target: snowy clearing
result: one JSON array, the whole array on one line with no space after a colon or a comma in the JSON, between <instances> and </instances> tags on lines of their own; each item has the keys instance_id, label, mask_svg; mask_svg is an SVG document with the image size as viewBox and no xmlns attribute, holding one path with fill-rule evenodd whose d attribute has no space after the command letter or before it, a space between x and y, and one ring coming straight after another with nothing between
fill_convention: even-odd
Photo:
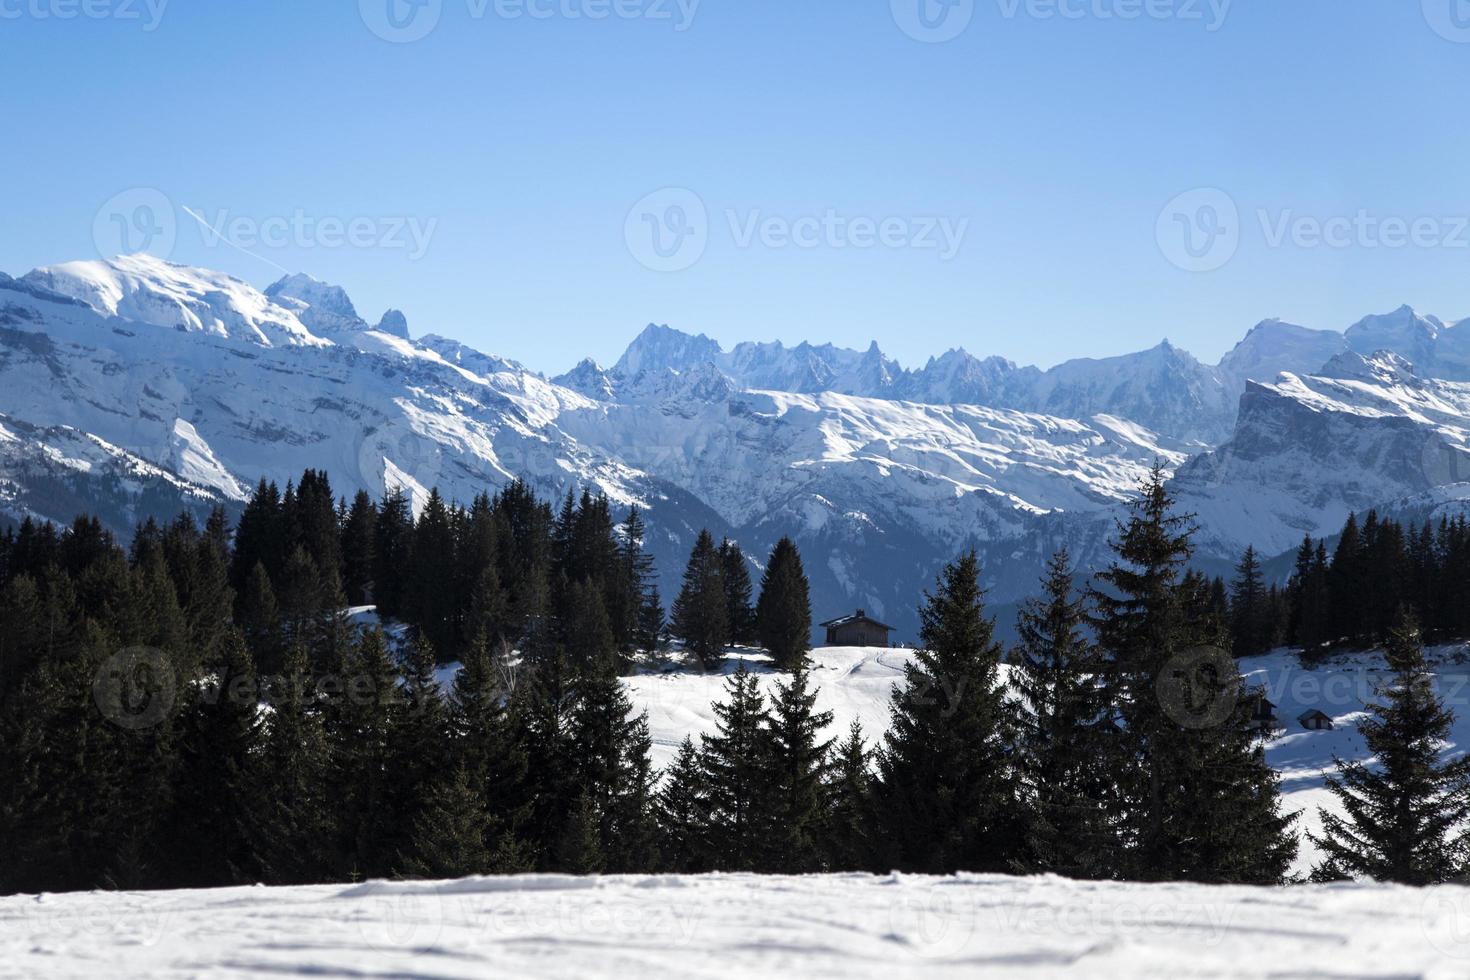
<instances>
[{"instance_id":1,"label":"snowy clearing","mask_svg":"<svg viewBox=\"0 0 1470 980\"><path fill-rule=\"evenodd\" d=\"M1333 771L1334 756L1351 759L1367 753L1355 725L1376 688L1390 677L1379 654L1356 654L1314 670L1301 667L1294 653L1280 651L1239 662L1248 684L1262 687L1276 707L1281 727L1266 744L1267 761L1282 775L1283 808L1301 813L1298 831L1319 830L1318 807L1337 805L1325 788L1324 777ZM741 659L760 677L762 691L769 696L787 675L775 673L766 656L758 651L734 651L726 658L724 674L677 671L641 675L625 679L636 709L648 711L655 767L670 764L683 737L714 733L716 724L712 704L724 698L725 675L735 670ZM816 708L834 713L826 736L841 739L852 721L860 722L870 746L882 737L889 724L888 696L914 654L910 649L828 647L812 651L812 684L820 690ZM1465 643L1427 650L1440 695L1457 715L1447 753L1458 754L1470 747L1470 664ZM1306 731L1296 719L1313 707L1333 718L1334 730ZM1316 848L1304 837L1293 871L1305 876L1317 861Z\"/></svg>"},{"instance_id":2,"label":"snowy clearing","mask_svg":"<svg viewBox=\"0 0 1470 980\"><path fill-rule=\"evenodd\" d=\"M743 977L791 975L832 977L983 976L992 977L1463 977L1470 974L1470 889L1359 885L1249 888L1071 882L1056 878L859 876L772 877L734 876L583 878L543 876L461 881L140 893L97 893L0 898L0 974L20 977L176 977L307 976L425 978L496 977Z\"/></svg>"}]
</instances>

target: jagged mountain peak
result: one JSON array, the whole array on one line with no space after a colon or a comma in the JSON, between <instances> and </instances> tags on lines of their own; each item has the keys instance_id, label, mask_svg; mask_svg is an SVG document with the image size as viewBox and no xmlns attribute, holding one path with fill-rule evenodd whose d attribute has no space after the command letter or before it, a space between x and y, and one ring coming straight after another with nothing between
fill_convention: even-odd
<instances>
[{"instance_id":1,"label":"jagged mountain peak","mask_svg":"<svg viewBox=\"0 0 1470 980\"><path fill-rule=\"evenodd\" d=\"M573 369L552 379L553 383L572 390L598 401L610 400L615 395L617 387L613 376L594 359L589 357L579 362Z\"/></svg>"},{"instance_id":2,"label":"jagged mountain peak","mask_svg":"<svg viewBox=\"0 0 1470 980\"><path fill-rule=\"evenodd\" d=\"M719 343L703 334L693 335L662 324L650 323L628 347L613 369L619 375L630 378L644 371L665 369L680 370L704 360L711 360L723 353Z\"/></svg>"},{"instance_id":3,"label":"jagged mountain peak","mask_svg":"<svg viewBox=\"0 0 1470 980\"><path fill-rule=\"evenodd\" d=\"M361 320L349 296L342 287L320 281L307 274L297 273L279 279L264 290L265 295L274 298L282 296L297 299L318 310Z\"/></svg>"}]
</instances>

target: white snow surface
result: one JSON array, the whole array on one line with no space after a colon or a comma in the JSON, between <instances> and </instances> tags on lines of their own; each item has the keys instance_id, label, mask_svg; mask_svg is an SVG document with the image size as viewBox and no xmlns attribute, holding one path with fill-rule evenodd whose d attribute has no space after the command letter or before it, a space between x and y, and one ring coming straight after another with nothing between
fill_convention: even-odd
<instances>
[{"instance_id":1,"label":"white snow surface","mask_svg":"<svg viewBox=\"0 0 1470 980\"><path fill-rule=\"evenodd\" d=\"M850 875L796 877L739 875L580 878L541 875L434 882L372 882L356 885L0 897L0 973L26 978L171 977L586 978L905 977L1094 978L1462 978L1470 972L1470 946L1464 931L1470 892L1454 885L1418 890L1395 886L1349 885L1266 888L1071 882L1057 877Z\"/></svg>"}]
</instances>

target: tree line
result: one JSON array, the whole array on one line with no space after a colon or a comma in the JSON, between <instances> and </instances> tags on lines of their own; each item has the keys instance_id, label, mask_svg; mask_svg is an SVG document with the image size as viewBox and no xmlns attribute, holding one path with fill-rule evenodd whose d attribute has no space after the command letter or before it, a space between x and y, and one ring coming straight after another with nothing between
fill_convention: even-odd
<instances>
[{"instance_id":1,"label":"tree line","mask_svg":"<svg viewBox=\"0 0 1470 980\"><path fill-rule=\"evenodd\" d=\"M1051 558L1040 594L1021 610L1018 645L1006 654L986 613L975 554L952 561L922 598L920 644L892 693L887 731L830 737L809 661L810 608L800 554L784 539L767 560L757 599L739 546L698 536L671 618L691 657L718 668L730 642L761 642L788 674L771 684L742 665L728 676L712 736L685 740L666 772L654 772L647 716L635 714L621 677L632 658L662 643L662 616L636 510L617 523L605 498L569 495L558 511L517 483L464 509L431 495L416 519L401 496L333 503L324 475L309 473L282 494L263 483L232 532L223 514L140 527L125 550L91 517L60 531L34 522L0 538L0 827L9 848L0 868L0 891L172 887L543 871L1046 871L1086 878L1266 883L1285 881L1298 841L1251 717L1257 697L1233 666L1229 617L1221 617L1217 584L1188 570L1194 530L1154 471L1116 533L1112 564L1080 587L1064 551ZM1433 695L1409 720L1386 725L1384 739L1418 738L1416 762L1386 790L1451 807L1461 769L1424 780L1425 747L1447 722ZM1344 842L1322 875L1349 873L1380 852L1329 824L1324 833ZM369 602L408 625L404 642L351 621L346 608ZM1415 855L1437 846L1453 866L1453 807L1432 833L1413 827ZM1374 790L1359 772L1344 770L1343 793ZM441 683L443 648L463 665ZM1414 677L1413 640L1398 657Z\"/></svg>"},{"instance_id":2,"label":"tree line","mask_svg":"<svg viewBox=\"0 0 1470 980\"><path fill-rule=\"evenodd\" d=\"M1425 638L1449 640L1470 635L1470 521L1463 515L1413 524L1398 522L1370 510L1362 517L1349 515L1330 554L1325 540L1305 537L1296 554L1293 569L1284 588L1265 584L1260 558L1253 548L1246 549L1227 590L1223 581L1211 583L1217 613L1230 622L1236 655L1251 656L1279 646L1300 646L1308 659L1319 659L1337 648L1360 648L1388 642L1406 609Z\"/></svg>"}]
</instances>

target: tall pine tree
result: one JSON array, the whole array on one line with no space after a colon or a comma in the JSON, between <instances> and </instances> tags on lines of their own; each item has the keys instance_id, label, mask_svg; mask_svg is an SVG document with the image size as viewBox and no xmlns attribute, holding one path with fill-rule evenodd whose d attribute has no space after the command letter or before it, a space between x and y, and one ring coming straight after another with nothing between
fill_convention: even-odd
<instances>
[{"instance_id":1,"label":"tall pine tree","mask_svg":"<svg viewBox=\"0 0 1470 980\"><path fill-rule=\"evenodd\" d=\"M905 682L893 691L890 706L892 724L877 758L876 807L888 865L904 870L927 873L1006 870L1021 851L1016 777L1006 754L1013 723L997 673L1001 650L993 637L993 624L984 614L976 555L972 551L944 568L920 612L922 645L905 669Z\"/></svg>"},{"instance_id":2,"label":"tall pine tree","mask_svg":"<svg viewBox=\"0 0 1470 980\"><path fill-rule=\"evenodd\" d=\"M1336 776L1327 778L1327 786L1346 811L1346 817L1323 809L1321 835L1310 835L1327 857L1314 874L1320 878L1358 876L1413 885L1427 885L1447 881L1463 872L1470 849L1465 823L1470 817L1470 756L1441 762L1441 754L1453 724L1453 715L1433 691L1417 623L1405 613L1391 634L1386 653L1395 675L1393 683L1380 693L1384 703L1369 705L1373 716L1359 722L1359 729L1376 763L1338 760Z\"/></svg>"}]
</instances>

